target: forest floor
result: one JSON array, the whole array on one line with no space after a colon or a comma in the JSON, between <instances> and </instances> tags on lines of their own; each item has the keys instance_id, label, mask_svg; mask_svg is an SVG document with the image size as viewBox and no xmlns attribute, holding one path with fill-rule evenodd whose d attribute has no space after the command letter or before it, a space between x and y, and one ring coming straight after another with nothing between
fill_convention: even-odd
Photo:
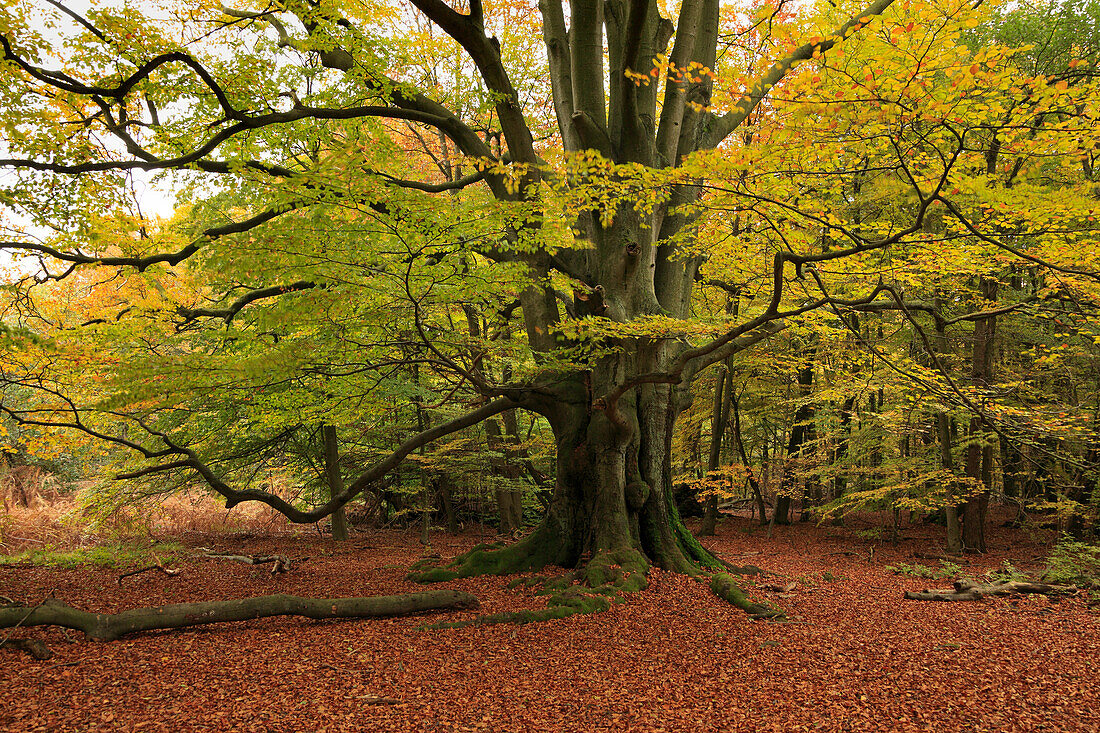
<instances>
[{"instance_id":1,"label":"forest floor","mask_svg":"<svg viewBox=\"0 0 1100 733\"><path fill-rule=\"evenodd\" d=\"M757 565L776 576L746 581L756 597L786 609L788 621L756 621L716 598L698 581L653 569L648 588L607 612L523 626L502 625L421 631L426 617L323 622L287 617L136 635L111 643L87 642L80 632L35 628L16 635L46 640L55 656L38 662L22 651L0 649L0 731L541 731L1100 731L1100 615L1083 594L1056 602L1044 597L941 603L902 600L903 591L951 584L893 574L887 564L940 565L919 555L936 553L942 527L904 527L900 545L860 536L861 522L842 528L803 524L775 528L772 538L746 518L728 518L704 544L734 563ZM402 593L423 589L404 579L406 569L421 553L417 531L361 532L343 546L310 534L272 536L190 535L181 538L186 547L245 553L280 553L303 560L287 574L190 553L177 577L151 572L118 581L121 569L0 566L0 594L31 605L51 596L86 610L113 612L140 606L285 593L319 598ZM1015 529L994 528L990 554L964 560L962 572L975 577L1008 561L1021 570L1041 570L1048 548ZM526 588L506 589L507 578L489 577L443 584L477 594L484 613L540 607L545 601ZM486 529L455 536L433 533L434 550L446 558L492 536ZM429 621L470 618L472 611L428 617ZM762 586L798 584L781 594Z\"/></svg>"}]
</instances>

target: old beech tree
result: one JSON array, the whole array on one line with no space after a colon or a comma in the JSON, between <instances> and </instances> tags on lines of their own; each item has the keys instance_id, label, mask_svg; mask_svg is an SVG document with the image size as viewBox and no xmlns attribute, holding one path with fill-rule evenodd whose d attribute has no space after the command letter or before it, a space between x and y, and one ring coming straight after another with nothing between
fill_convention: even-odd
<instances>
[{"instance_id":1,"label":"old beech tree","mask_svg":"<svg viewBox=\"0 0 1100 733\"><path fill-rule=\"evenodd\" d=\"M255 207L177 247L137 251L120 243L12 241L5 248L42 258L43 277L64 278L92 267L136 271L183 266L198 253L340 198L400 218L401 191L446 197L465 187L485 187L496 200L533 212L481 248L480 255L523 274L516 307L536 369L507 384L479 372L477 359L465 363L437 354L484 400L465 414L427 428L350 482L324 505L307 511L261 489L235 486L184 438L149 426L149 442L92 432L144 455L146 473L171 470L199 476L230 505L263 501L296 522L316 522L344 505L423 445L517 407L542 415L552 428L557 448L556 486L545 519L529 537L506 548L472 553L448 568L426 572L424 580L481 572L510 572L553 564L578 569L592 586L611 581L638 588L650 563L686 574L721 566L684 528L672 499L671 441L676 417L688 406L690 381L702 370L781 331L793 316L824 308L903 309L899 295L868 280L836 297L814 273L815 266L876 252L935 227L925 212L939 203L957 157L977 145L959 134L956 149L940 155L929 130L914 122L915 145L896 154L933 157L908 170L903 162L886 165L911 192L891 228L871 228L837 218L807 216L818 233L765 254L762 296L717 338L690 338L658 324L692 319L692 299L706 255L694 246L707 185L706 169L690 161L752 135L740 128L767 112L769 94L806 61L818 59L872 31L894 0L876 0L787 45L734 91L714 87L732 36L718 0L684 0L675 18L665 18L656 0L542 0L539 7L552 109L525 109L508 64L517 62L488 7L476 0L461 8L438 0L412 0L413 7L384 8L332 0L274 1L194 10L188 39L152 31L154 20L98 10L86 15L61 11L95 51L78 56L87 67L66 61L33 31L29 11L18 4L0 28L6 82L3 99L11 143L1 166L25 182L24 193L42 197L51 180L107 181L131 171L187 171L187 175L257 182L291 191L282 200ZM376 124L379 119L405 121L435 132L461 162L461 173L442 182L362 168L356 175L374 185L335 191L325 174L332 155L277 155L272 139L293 125ZM494 129L476 129L438 99L406 80L390 77L384 53L393 29L414 19L457 43L466 73L478 75ZM570 211L571 245L541 237L545 196L586 185L586 170L548 166L543 156L548 120L557 120L551 144L607 165L604 183L661 189L648 206L624 196ZM316 281L273 280L266 288L228 298L216 308L180 310L186 317L232 317L240 309L320 285ZM269 82L295 63L312 69L309 84L254 90L248 81L264 59L226 50L269 43L278 62ZM566 321L602 324L601 345L582 364L554 357L584 337L562 328ZM764 36L776 12L754 15L751 32ZM208 37L232 40L205 58L196 51ZM798 197L779 206L797 218ZM805 295L786 298L794 277ZM874 174L874 166L853 158L850 164ZM88 182L85 195L110 198ZM75 419L54 421L91 431Z\"/></svg>"}]
</instances>

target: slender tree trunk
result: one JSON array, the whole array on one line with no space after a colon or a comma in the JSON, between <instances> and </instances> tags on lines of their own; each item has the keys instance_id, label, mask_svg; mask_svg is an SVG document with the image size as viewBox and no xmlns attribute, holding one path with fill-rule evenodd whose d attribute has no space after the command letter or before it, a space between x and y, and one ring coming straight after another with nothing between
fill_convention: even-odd
<instances>
[{"instance_id":1,"label":"slender tree trunk","mask_svg":"<svg viewBox=\"0 0 1100 733\"><path fill-rule=\"evenodd\" d=\"M448 476L444 475L439 478L436 482L437 491L444 513L444 520L447 527L447 531L451 534L457 534L459 530L457 518L454 505L453 493L454 487L453 483Z\"/></svg>"},{"instance_id":2,"label":"slender tree trunk","mask_svg":"<svg viewBox=\"0 0 1100 733\"><path fill-rule=\"evenodd\" d=\"M491 473L499 483L494 492L498 509L499 522L498 531L502 534L511 534L520 528L522 515L521 504L522 493L514 489L514 483L518 481L521 469L510 458L510 444L502 431L500 423L495 420L489 420L486 424L488 447L495 454L490 460ZM512 413L512 428L516 427L514 411L508 411ZM507 417L505 419L507 431Z\"/></svg>"},{"instance_id":3,"label":"slender tree trunk","mask_svg":"<svg viewBox=\"0 0 1100 733\"><path fill-rule=\"evenodd\" d=\"M840 433L833 453L832 460L836 473L833 480L832 495L833 500L840 499L844 494L847 488L848 468L842 465L847 459L849 444L851 436L851 421L857 397L853 395L845 398L839 410L840 426ZM832 517L832 526L841 526L844 520L843 514L838 512Z\"/></svg>"},{"instance_id":4,"label":"slender tree trunk","mask_svg":"<svg viewBox=\"0 0 1100 733\"><path fill-rule=\"evenodd\" d=\"M733 361L731 357L721 366L716 387L712 409L711 423L712 427L707 469L708 474L717 470L721 462L721 452L723 440L729 420L733 390ZM710 496L707 501L700 532L701 536L714 536L718 514L718 496ZM739 289L727 293L726 314L732 317L739 313Z\"/></svg>"},{"instance_id":5,"label":"slender tree trunk","mask_svg":"<svg viewBox=\"0 0 1100 733\"><path fill-rule=\"evenodd\" d=\"M759 515L760 524L765 524L768 520L766 508L761 485L752 469L749 457L744 444L742 431L738 396L731 393L730 405L733 417L733 439L739 455L745 468L749 485L752 491ZM767 459L767 452L765 447L764 454L764 463Z\"/></svg>"},{"instance_id":6,"label":"slender tree trunk","mask_svg":"<svg viewBox=\"0 0 1100 733\"><path fill-rule=\"evenodd\" d=\"M778 524L790 524L790 508L796 483L796 473L800 470L803 457L808 454L807 447L812 445L816 435L814 426L815 408L808 399L812 391L814 368L813 360L817 348L812 346L807 349L805 365L799 370L797 377L800 396L803 400L796 410L787 448L788 469L785 473L776 503L774 522Z\"/></svg>"},{"instance_id":7,"label":"slender tree trunk","mask_svg":"<svg viewBox=\"0 0 1100 733\"><path fill-rule=\"evenodd\" d=\"M732 375L727 375L727 370L723 367L719 372L712 405L711 432L706 471L709 476L719 468L720 462L722 442L729 413L732 387ZM707 499L702 523L699 532L700 536L711 536L715 534L718 511L718 497L712 493Z\"/></svg>"},{"instance_id":8,"label":"slender tree trunk","mask_svg":"<svg viewBox=\"0 0 1100 733\"><path fill-rule=\"evenodd\" d=\"M946 474L945 482L946 552L953 554L961 553L963 548L961 529L958 511L957 484L954 476L955 464L953 453L954 438L950 414L943 410L938 410L934 415L940 451L940 463ZM936 318L935 352L945 371L950 369L950 361L945 325L942 319ZM934 308L938 313L942 307L940 301L937 297L934 301Z\"/></svg>"},{"instance_id":9,"label":"slender tree trunk","mask_svg":"<svg viewBox=\"0 0 1100 733\"><path fill-rule=\"evenodd\" d=\"M514 531L523 526L523 490L518 488L524 471L519 450L522 441L519 431L517 410L509 410L502 413L502 420L505 431L505 455L507 475L513 488L508 491L507 504L509 515L509 523Z\"/></svg>"},{"instance_id":10,"label":"slender tree trunk","mask_svg":"<svg viewBox=\"0 0 1100 733\"><path fill-rule=\"evenodd\" d=\"M339 458L339 448L337 440L337 432L335 426L325 424L322 429L323 436L326 482L330 499L344 490L344 483ZM331 515L330 521L333 539L337 541L346 541L348 537L345 508L342 506Z\"/></svg>"},{"instance_id":11,"label":"slender tree trunk","mask_svg":"<svg viewBox=\"0 0 1100 733\"><path fill-rule=\"evenodd\" d=\"M972 490L963 507L963 543L967 549L979 552L987 552L986 528L988 521L988 507L993 481L993 443L980 437L982 425L981 417L974 415L970 423L970 441L967 449L966 475L974 483L980 483L982 488L976 493ZM986 389L992 384L994 364L994 343L996 332L996 317L991 316L975 321L971 382L979 389ZM996 302L998 284L995 279L981 277L980 287L984 300Z\"/></svg>"}]
</instances>

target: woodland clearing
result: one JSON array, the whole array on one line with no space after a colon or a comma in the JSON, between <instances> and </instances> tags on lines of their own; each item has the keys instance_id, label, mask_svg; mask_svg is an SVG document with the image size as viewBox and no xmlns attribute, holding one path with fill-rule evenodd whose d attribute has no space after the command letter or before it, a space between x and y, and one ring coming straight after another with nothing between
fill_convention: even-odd
<instances>
[{"instance_id":1,"label":"woodland clearing","mask_svg":"<svg viewBox=\"0 0 1100 733\"><path fill-rule=\"evenodd\" d=\"M1096 683L1100 644L1100 618L1085 592L1060 600L1043 597L989 598L973 604L904 601L903 594L938 582L892 574L887 565L928 563L942 529L934 526L907 526L898 545L866 537L867 523L857 519L846 527L776 526L772 537L746 518L728 517L705 545L733 563L758 565L772 575L746 581L757 597L786 609L787 621L754 621L689 577L651 569L649 587L606 612L526 625L503 624L442 630L419 630L426 623L539 607L546 602L524 586L507 589L508 577L475 577L442 584L477 595L482 610L416 617L320 622L288 617L135 635L110 643L85 642L82 633L40 628L19 630L17 635L44 640L55 654L42 662L16 650L2 650L0 729L7 731L348 731L717 731L869 730L884 731L1094 731L1100 728L1100 687ZM282 593L311 597L407 593L424 587L404 579L409 565L422 553L416 531L384 530L359 534L343 546L307 533L184 534L179 576L147 573L117 581L126 568L59 568L0 565L0 593L30 605L50 596L87 610L112 612L142 606ZM962 574L977 577L1008 562L1020 570L1039 573L1048 547L1017 529L994 528L990 553L961 559ZM242 554L281 554L299 561L289 573L205 557L198 548ZM433 533L433 550L448 558L492 537L491 531L470 527L460 536Z\"/></svg>"}]
</instances>

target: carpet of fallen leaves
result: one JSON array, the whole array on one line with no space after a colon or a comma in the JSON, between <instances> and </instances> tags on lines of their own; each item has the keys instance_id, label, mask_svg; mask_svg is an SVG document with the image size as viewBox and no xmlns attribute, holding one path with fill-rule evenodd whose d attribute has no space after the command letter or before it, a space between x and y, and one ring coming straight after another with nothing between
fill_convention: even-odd
<instances>
[{"instance_id":1,"label":"carpet of fallen leaves","mask_svg":"<svg viewBox=\"0 0 1100 733\"><path fill-rule=\"evenodd\" d=\"M787 609L787 622L753 621L690 578L652 570L650 587L605 613L525 626L501 625L421 632L425 617L327 622L278 618L132 636L113 643L86 642L81 633L47 629L20 630L18 635L46 640L55 656L41 662L20 651L0 649L0 730L9 731L912 731L1100 731L1100 617L1083 596L1053 602L1043 597L962 603L903 601L902 591L949 583L896 576L884 567L895 562L939 566L919 554L935 553L941 528L910 526L899 545L858 538L853 529L802 525L776 528L771 540L745 519L730 518L704 543L734 563L756 565L775 575L752 580L753 594ZM184 542L227 552L280 553L303 560L288 575L195 554L174 578L153 571L117 582L119 570L0 567L0 594L32 605L50 595L86 610L113 612L140 606L280 593L325 597L402 593L422 588L403 579L407 566L421 554L415 530L361 533L344 546L310 535L257 538L194 536ZM1022 570L1040 570L1047 549L1014 529L993 529L991 554L964 560L964 573L978 574L1009 560ZM495 576L445 584L477 594L484 613L540 607L544 600ZM434 550L447 558L486 538L482 529L459 536L434 535ZM474 615L465 611L436 617L456 620Z\"/></svg>"}]
</instances>

